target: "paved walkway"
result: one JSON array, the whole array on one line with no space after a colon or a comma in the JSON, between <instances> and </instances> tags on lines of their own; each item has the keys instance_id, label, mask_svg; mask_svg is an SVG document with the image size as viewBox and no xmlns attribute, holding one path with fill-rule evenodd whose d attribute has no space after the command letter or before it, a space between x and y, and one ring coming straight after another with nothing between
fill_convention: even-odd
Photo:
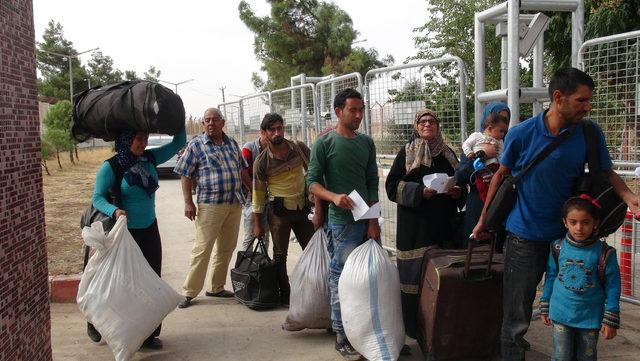
<instances>
[{"instance_id":1,"label":"paved walkway","mask_svg":"<svg viewBox=\"0 0 640 361\"><path fill-rule=\"evenodd\" d=\"M283 331L280 326L286 316L287 308L259 312L251 310L230 299L218 299L201 296L196 299L194 305L187 309L177 309L164 320L161 338L164 343L164 350L156 352L138 352L132 360L165 361L236 360L261 361L300 360L337 361L341 359L334 349L334 337L322 330L291 332ZM175 290L180 290L188 269L190 251L195 233L194 224L182 216L183 208L178 180L162 180L157 196L158 217L163 243L163 277ZM105 343L96 344L87 339L85 320L75 304L51 304L53 357L55 361L101 361L114 360L111 351ZM603 360L640 361L640 307L623 303L622 320L623 327L616 338L610 341L601 341L599 345L599 358ZM527 356L528 360L549 360L551 330L535 320L527 337L533 349ZM297 243L290 246L289 269L290 274L301 253ZM424 359L415 341L407 340L413 351L413 355L399 359L406 361Z\"/></svg>"}]
</instances>

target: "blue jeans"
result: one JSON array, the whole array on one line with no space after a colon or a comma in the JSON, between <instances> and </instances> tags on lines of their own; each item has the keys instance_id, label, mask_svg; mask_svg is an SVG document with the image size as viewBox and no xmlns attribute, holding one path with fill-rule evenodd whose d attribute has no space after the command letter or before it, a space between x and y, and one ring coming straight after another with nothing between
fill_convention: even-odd
<instances>
[{"instance_id":1,"label":"blue jeans","mask_svg":"<svg viewBox=\"0 0 640 361\"><path fill-rule=\"evenodd\" d=\"M554 322L552 333L553 346L552 353L552 361L597 361L597 353L598 329L584 329L567 326L559 323Z\"/></svg>"},{"instance_id":2,"label":"blue jeans","mask_svg":"<svg viewBox=\"0 0 640 361\"><path fill-rule=\"evenodd\" d=\"M331 310L332 328L339 338L346 338L342 322L339 297L338 296L338 281L346 261L351 252L366 241L368 221L361 221L347 224L328 224L328 249L331 257L330 266L329 283L331 303Z\"/></svg>"},{"instance_id":3,"label":"blue jeans","mask_svg":"<svg viewBox=\"0 0 640 361\"><path fill-rule=\"evenodd\" d=\"M549 247L550 241L534 241L521 238L509 232L506 238L504 253L503 302L503 318L501 334L502 356L504 361L525 361L525 352L531 347L524 337L529 327L532 314L532 307L536 294L536 288L545 271L549 255Z\"/></svg>"}]
</instances>

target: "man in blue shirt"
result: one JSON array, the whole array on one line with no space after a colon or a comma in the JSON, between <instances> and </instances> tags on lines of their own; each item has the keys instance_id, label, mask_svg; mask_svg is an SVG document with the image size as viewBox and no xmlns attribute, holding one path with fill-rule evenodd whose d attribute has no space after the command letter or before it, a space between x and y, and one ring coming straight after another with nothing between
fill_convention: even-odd
<instances>
[{"instance_id":1,"label":"man in blue shirt","mask_svg":"<svg viewBox=\"0 0 640 361\"><path fill-rule=\"evenodd\" d=\"M183 286L185 300L179 304L180 309L191 306L191 300L199 294L203 287L211 253L215 244L215 250L211 267L211 290L204 293L209 297L233 297L233 293L224 289L229 263L236 246L241 215L242 186L250 188L250 180L247 170L247 165L235 140L227 136L223 131L225 121L218 109L212 108L206 110L203 121L205 132L189 142L174 171L181 175L181 183L185 205L185 217L196 221L196 239L193 246L189 273ZM197 185L197 208L192 198L191 187L194 180Z\"/></svg>"},{"instance_id":2,"label":"man in blue shirt","mask_svg":"<svg viewBox=\"0 0 640 361\"><path fill-rule=\"evenodd\" d=\"M569 136L548 156L524 175L519 182L517 200L506 221L507 236L504 254L505 259L502 337L502 355L504 361L525 360L525 352L530 346L524 337L529 326L537 286L543 275L548 257L550 241L563 237L565 232L561 219L561 206L571 196L576 180L582 175L587 157L587 146L584 140L581 121L591 109L591 101L595 84L590 76L576 68L567 68L556 71L549 84L550 108L510 129L505 139L504 150L500 159L500 167L492 179L483 211L473 233L476 239L487 239L485 220L487 205L491 202L503 176L511 173L516 174L529 164L537 154L563 132L569 132ZM601 129L597 127L599 138L599 147L601 167L607 174L615 191L639 218L640 212L637 195L631 192L624 182L612 169L612 164Z\"/></svg>"}]
</instances>

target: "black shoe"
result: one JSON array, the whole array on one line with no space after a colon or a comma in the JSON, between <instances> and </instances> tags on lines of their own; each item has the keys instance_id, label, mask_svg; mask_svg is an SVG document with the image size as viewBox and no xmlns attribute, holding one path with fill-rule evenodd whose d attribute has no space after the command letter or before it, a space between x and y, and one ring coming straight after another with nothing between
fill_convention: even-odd
<instances>
[{"instance_id":1,"label":"black shoe","mask_svg":"<svg viewBox=\"0 0 640 361\"><path fill-rule=\"evenodd\" d=\"M234 293L230 291L222 289L221 291L213 293L213 292L206 291L205 294L206 296L211 297L229 298L234 297Z\"/></svg>"},{"instance_id":2,"label":"black shoe","mask_svg":"<svg viewBox=\"0 0 640 361\"><path fill-rule=\"evenodd\" d=\"M342 356L344 360L355 361L362 359L362 355L355 350L347 339L346 341L338 342L336 340L335 348L338 353Z\"/></svg>"},{"instance_id":3,"label":"black shoe","mask_svg":"<svg viewBox=\"0 0 640 361\"><path fill-rule=\"evenodd\" d=\"M404 344L401 349L400 354L404 356L411 355L411 349L409 345L405 344Z\"/></svg>"},{"instance_id":4,"label":"black shoe","mask_svg":"<svg viewBox=\"0 0 640 361\"><path fill-rule=\"evenodd\" d=\"M191 297L186 296L184 300L178 304L178 308L182 308L180 309L186 308L190 306L191 306L191 302L193 298Z\"/></svg>"},{"instance_id":5,"label":"black shoe","mask_svg":"<svg viewBox=\"0 0 640 361\"><path fill-rule=\"evenodd\" d=\"M155 350L159 350L163 348L163 344L161 340L159 338L155 337L151 337L144 341L144 342L141 347L142 348L150 349Z\"/></svg>"},{"instance_id":6,"label":"black shoe","mask_svg":"<svg viewBox=\"0 0 640 361\"><path fill-rule=\"evenodd\" d=\"M92 341L97 343L101 341L101 335L95 328L92 323L87 323L87 334Z\"/></svg>"}]
</instances>

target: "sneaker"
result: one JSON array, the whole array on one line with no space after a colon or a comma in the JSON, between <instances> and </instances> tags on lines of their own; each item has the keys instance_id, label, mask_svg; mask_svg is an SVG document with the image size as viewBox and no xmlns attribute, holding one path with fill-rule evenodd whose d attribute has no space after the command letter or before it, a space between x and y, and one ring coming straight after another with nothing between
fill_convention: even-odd
<instances>
[{"instance_id":1,"label":"sneaker","mask_svg":"<svg viewBox=\"0 0 640 361\"><path fill-rule=\"evenodd\" d=\"M355 361L362 359L362 355L355 350L352 346L349 341L345 340L346 341L338 342L336 340L335 348L338 353L342 356L344 360Z\"/></svg>"},{"instance_id":2,"label":"sneaker","mask_svg":"<svg viewBox=\"0 0 640 361\"><path fill-rule=\"evenodd\" d=\"M186 296L184 300L178 304L178 308L182 308L181 309L189 307L193 298L191 297Z\"/></svg>"},{"instance_id":3,"label":"sneaker","mask_svg":"<svg viewBox=\"0 0 640 361\"><path fill-rule=\"evenodd\" d=\"M87 334L92 341L97 343L101 341L101 335L95 328L92 323L87 323Z\"/></svg>"},{"instance_id":4,"label":"sneaker","mask_svg":"<svg viewBox=\"0 0 640 361\"><path fill-rule=\"evenodd\" d=\"M206 291L205 294L206 296L211 297L227 298L231 298L234 297L234 293L230 291L224 289L218 292L212 292Z\"/></svg>"}]
</instances>

